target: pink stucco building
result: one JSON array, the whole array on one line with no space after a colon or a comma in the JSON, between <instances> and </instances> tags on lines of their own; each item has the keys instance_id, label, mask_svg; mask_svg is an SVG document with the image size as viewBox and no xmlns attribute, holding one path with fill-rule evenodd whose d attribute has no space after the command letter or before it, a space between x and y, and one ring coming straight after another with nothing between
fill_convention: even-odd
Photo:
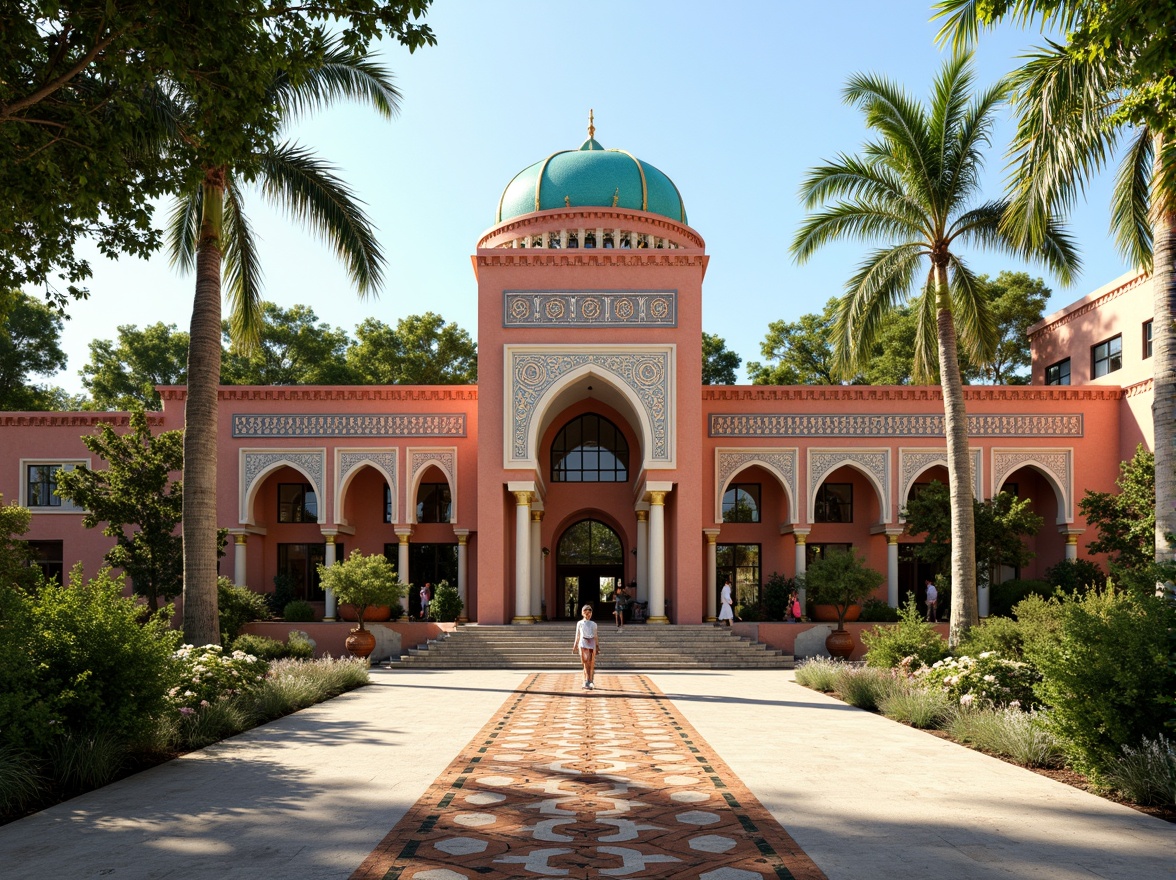
<instances>
[{"instance_id":1,"label":"pink stucco building","mask_svg":"<svg viewBox=\"0 0 1176 880\"><path fill-rule=\"evenodd\" d=\"M220 396L219 519L233 540L221 572L258 591L269 591L280 574L332 619L335 603L319 589L314 566L356 549L387 554L407 582L449 580L460 585L469 619L492 624L566 618L584 601L600 601L616 581L634 583L651 622L692 623L714 618L719 585L729 574L741 595L755 592L774 571L793 576L829 546L851 546L887 577L878 597L896 604L929 575L913 557L900 512L915 486L947 476L942 403L938 387L817 386L813 387L703 386L700 346L707 253L702 235L689 225L681 195L666 174L625 152L603 149L591 133L583 145L532 164L509 182L472 258L478 297L479 385L440 387L222 387ZM1031 500L1047 525L1031 542L1037 557L1020 575L1033 578L1061 559L1085 555L1086 528L1077 506L1086 489L1112 491L1120 462L1151 441L1150 294L1147 277L1132 274L1096 291L1032 328L1033 384L967 387L974 492L984 499L1006 487ZM98 566L110 540L80 526L81 515L52 494L55 468L92 463L79 437L100 422L126 423L125 413L0 413L0 493L34 509L30 538L47 569ZM185 389L163 388L164 409L152 421L160 429L183 428Z\"/></svg>"}]
</instances>

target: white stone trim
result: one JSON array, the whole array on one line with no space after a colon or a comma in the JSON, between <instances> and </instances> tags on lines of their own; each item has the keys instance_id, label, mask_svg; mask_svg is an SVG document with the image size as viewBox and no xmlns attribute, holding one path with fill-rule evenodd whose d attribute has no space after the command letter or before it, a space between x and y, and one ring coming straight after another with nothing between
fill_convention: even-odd
<instances>
[{"instance_id":1,"label":"white stone trim","mask_svg":"<svg viewBox=\"0 0 1176 880\"><path fill-rule=\"evenodd\" d=\"M39 457L37 458L19 458L18 484L18 505L30 509L33 515L85 514L85 509L77 506L67 499L61 497L61 505L54 507L39 506L30 507L28 503L28 489L27 466L58 465L63 469L71 470L80 465L91 468L92 458L67 458Z\"/></svg>"},{"instance_id":2,"label":"white stone trim","mask_svg":"<svg viewBox=\"0 0 1176 880\"><path fill-rule=\"evenodd\" d=\"M909 500L909 494L914 484L925 471L936 466L949 467L947 448L915 447L899 447L899 460L898 501L900 508ZM983 450L979 448L969 448L971 462L973 495L978 500L984 499L982 475Z\"/></svg>"},{"instance_id":3,"label":"white stone trim","mask_svg":"<svg viewBox=\"0 0 1176 880\"><path fill-rule=\"evenodd\" d=\"M326 480L327 455L325 447L309 448L304 447L288 449L260 448L242 448L238 450L239 462L238 476L239 490L239 522L245 525L256 525L254 511L257 491L268 476L280 467L288 466L298 471L309 481L325 507L329 496L324 491ZM333 511L321 510L319 518L320 523L330 523Z\"/></svg>"},{"instance_id":4,"label":"white stone trim","mask_svg":"<svg viewBox=\"0 0 1176 880\"><path fill-rule=\"evenodd\" d=\"M389 485L391 497L391 523L399 523L399 476L398 457L399 447L336 447L334 451L334 521L336 525L349 525L344 516L345 506L345 496L353 479L363 467L369 466L382 475Z\"/></svg>"},{"instance_id":5,"label":"white stone trim","mask_svg":"<svg viewBox=\"0 0 1176 880\"><path fill-rule=\"evenodd\" d=\"M996 494L1007 479L1014 471L1026 466L1032 466L1041 473L1054 489L1058 508L1056 523L1060 525L1074 522L1073 497L1073 447L1032 448L995 448L991 449L992 461L992 496Z\"/></svg>"},{"instance_id":6,"label":"white stone trim","mask_svg":"<svg viewBox=\"0 0 1176 880\"><path fill-rule=\"evenodd\" d=\"M757 448L735 447L720 447L715 450L716 493L715 498L715 524L722 524L722 500L729 483L747 467L760 466L775 476L785 492L789 508L789 522L796 525L799 514L799 497L798 474L799 450L795 447L765 447Z\"/></svg>"},{"instance_id":7,"label":"white stone trim","mask_svg":"<svg viewBox=\"0 0 1176 880\"><path fill-rule=\"evenodd\" d=\"M458 488L457 469L457 447L407 447L407 473L406 522L416 523L416 505L415 500L421 479L428 467L437 466L447 478L451 494L450 523L457 523Z\"/></svg>"},{"instance_id":8,"label":"white stone trim","mask_svg":"<svg viewBox=\"0 0 1176 880\"><path fill-rule=\"evenodd\" d=\"M890 523L893 518L891 483L891 447L869 448L840 447L836 448L809 448L806 457L808 477L806 508L807 522L812 523L815 517L815 498L817 489L832 472L845 465L852 466L866 477L877 493L880 504L880 523Z\"/></svg>"}]
</instances>

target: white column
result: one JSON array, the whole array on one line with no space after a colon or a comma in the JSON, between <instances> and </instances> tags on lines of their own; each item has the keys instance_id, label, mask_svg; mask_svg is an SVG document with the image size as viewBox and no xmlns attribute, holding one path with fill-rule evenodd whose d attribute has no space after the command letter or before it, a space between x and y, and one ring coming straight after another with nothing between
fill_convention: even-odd
<instances>
[{"instance_id":1,"label":"white column","mask_svg":"<svg viewBox=\"0 0 1176 880\"><path fill-rule=\"evenodd\" d=\"M516 503L515 548L515 612L512 624L532 623L530 608L530 503L532 495L531 491L513 491Z\"/></svg>"},{"instance_id":2,"label":"white column","mask_svg":"<svg viewBox=\"0 0 1176 880\"><path fill-rule=\"evenodd\" d=\"M898 534L887 534L888 545L887 550L888 605L892 608L898 608L899 583Z\"/></svg>"},{"instance_id":3,"label":"white column","mask_svg":"<svg viewBox=\"0 0 1176 880\"><path fill-rule=\"evenodd\" d=\"M234 548L234 581L235 585L243 587L247 585L246 581L247 577L247 549L246 547L247 535L243 534L236 534Z\"/></svg>"},{"instance_id":4,"label":"white column","mask_svg":"<svg viewBox=\"0 0 1176 880\"><path fill-rule=\"evenodd\" d=\"M665 614L665 527L664 510L666 491L652 491L650 495L649 527L650 583L649 616L647 622L651 624L665 624L669 622Z\"/></svg>"},{"instance_id":5,"label":"white column","mask_svg":"<svg viewBox=\"0 0 1176 880\"><path fill-rule=\"evenodd\" d=\"M325 535L325 543L324 566L329 567L337 563L337 554L336 539L335 535ZM325 602L324 621L334 621L337 617L337 606L336 597L333 590L327 589L325 593Z\"/></svg>"},{"instance_id":6,"label":"white column","mask_svg":"<svg viewBox=\"0 0 1176 880\"><path fill-rule=\"evenodd\" d=\"M806 546L807 535L809 534L809 529L801 530L797 529L793 532L796 540L795 551L795 570L797 576L803 575L807 569ZM798 589L798 597L803 614L806 608L806 590L802 587Z\"/></svg>"},{"instance_id":7,"label":"white column","mask_svg":"<svg viewBox=\"0 0 1176 880\"><path fill-rule=\"evenodd\" d=\"M409 575L409 540L412 533L412 528L396 528L395 532L399 539L397 570L400 584L410 584ZM401 604L405 619L409 616L409 600L407 589L401 599Z\"/></svg>"},{"instance_id":8,"label":"white column","mask_svg":"<svg viewBox=\"0 0 1176 880\"><path fill-rule=\"evenodd\" d=\"M468 597L468 548L469 530L454 530L458 540L458 559L457 588L463 607L458 619L459 623L467 622L469 618Z\"/></svg>"},{"instance_id":9,"label":"white column","mask_svg":"<svg viewBox=\"0 0 1176 880\"><path fill-rule=\"evenodd\" d=\"M531 510L530 537L530 611L533 621L538 622L542 620L542 580L543 568L541 527L543 516L543 510Z\"/></svg>"},{"instance_id":10,"label":"white column","mask_svg":"<svg viewBox=\"0 0 1176 880\"><path fill-rule=\"evenodd\" d=\"M717 603L716 593L717 587L717 539L720 529L703 529L707 540L706 603L706 614L705 621L710 622L716 621Z\"/></svg>"},{"instance_id":11,"label":"white column","mask_svg":"<svg viewBox=\"0 0 1176 880\"><path fill-rule=\"evenodd\" d=\"M1073 561L1077 559L1078 544L1078 536L1082 533L1082 529L1076 529L1072 528L1068 525L1064 525L1058 529L1065 538L1065 554L1064 558L1069 561Z\"/></svg>"},{"instance_id":12,"label":"white column","mask_svg":"<svg viewBox=\"0 0 1176 880\"><path fill-rule=\"evenodd\" d=\"M637 585L635 598L639 601L648 601L649 568L648 511L643 509L636 510L637 524L637 566L636 577Z\"/></svg>"}]
</instances>

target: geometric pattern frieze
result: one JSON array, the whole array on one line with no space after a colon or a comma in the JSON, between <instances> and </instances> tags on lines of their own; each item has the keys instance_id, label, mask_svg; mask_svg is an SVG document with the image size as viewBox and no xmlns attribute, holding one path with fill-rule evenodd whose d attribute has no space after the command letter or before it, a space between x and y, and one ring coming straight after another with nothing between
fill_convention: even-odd
<instances>
[{"instance_id":1,"label":"geometric pattern frieze","mask_svg":"<svg viewBox=\"0 0 1176 880\"><path fill-rule=\"evenodd\" d=\"M670 437L672 352L668 350L652 350L556 353L515 349L510 352L511 459L515 461L535 460L539 457L528 449L529 430L542 396L565 375L586 366L606 373L631 390L639 402L643 416L653 438L646 461L667 462L672 460Z\"/></svg>"},{"instance_id":2,"label":"geometric pattern frieze","mask_svg":"<svg viewBox=\"0 0 1176 880\"><path fill-rule=\"evenodd\" d=\"M350 880L475 880L517 880L521 878L673 877L700 880L823 880L823 873L665 696L644 675L598 675L595 691L581 691L577 675L539 672L529 676L352 875Z\"/></svg>"},{"instance_id":3,"label":"geometric pattern frieze","mask_svg":"<svg viewBox=\"0 0 1176 880\"><path fill-rule=\"evenodd\" d=\"M757 464L765 467L776 475L786 489L790 507L790 517L795 520L796 513L794 509L798 504L798 450L794 448L767 448L763 449L743 448L717 450L717 468L716 493L721 492L733 476L749 465ZM721 519L721 508L722 496L716 497L716 516Z\"/></svg>"},{"instance_id":4,"label":"geometric pattern frieze","mask_svg":"<svg viewBox=\"0 0 1176 880\"><path fill-rule=\"evenodd\" d=\"M944 437L944 416L940 414L849 414L839 415L729 414L711 413L708 418L709 436L714 437L884 437L890 436L927 437ZM1083 437L1083 414L1033 414L1011 415L977 414L967 416L968 435L972 437Z\"/></svg>"},{"instance_id":5,"label":"geometric pattern frieze","mask_svg":"<svg viewBox=\"0 0 1176 880\"><path fill-rule=\"evenodd\" d=\"M466 415L462 413L437 413L431 414L349 415L343 414L234 414L232 418L233 436L247 438L276 437L360 437L466 437Z\"/></svg>"},{"instance_id":6,"label":"geometric pattern frieze","mask_svg":"<svg viewBox=\"0 0 1176 880\"><path fill-rule=\"evenodd\" d=\"M547 327L593 327L603 325L622 327L677 327L677 292L673 290L640 292L624 291L505 291L503 326L509 328L538 326Z\"/></svg>"}]
</instances>

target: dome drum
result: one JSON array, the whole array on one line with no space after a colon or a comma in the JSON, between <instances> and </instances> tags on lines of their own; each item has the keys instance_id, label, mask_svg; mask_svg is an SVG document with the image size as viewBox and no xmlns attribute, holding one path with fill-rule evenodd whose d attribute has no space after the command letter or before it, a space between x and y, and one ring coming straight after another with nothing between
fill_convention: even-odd
<instances>
[{"instance_id":1,"label":"dome drum","mask_svg":"<svg viewBox=\"0 0 1176 880\"><path fill-rule=\"evenodd\" d=\"M704 248L704 242L691 227L639 212L618 210L565 209L528 215L496 226L483 235L477 248L528 248L573 249L610 248L621 249L661 249Z\"/></svg>"}]
</instances>

